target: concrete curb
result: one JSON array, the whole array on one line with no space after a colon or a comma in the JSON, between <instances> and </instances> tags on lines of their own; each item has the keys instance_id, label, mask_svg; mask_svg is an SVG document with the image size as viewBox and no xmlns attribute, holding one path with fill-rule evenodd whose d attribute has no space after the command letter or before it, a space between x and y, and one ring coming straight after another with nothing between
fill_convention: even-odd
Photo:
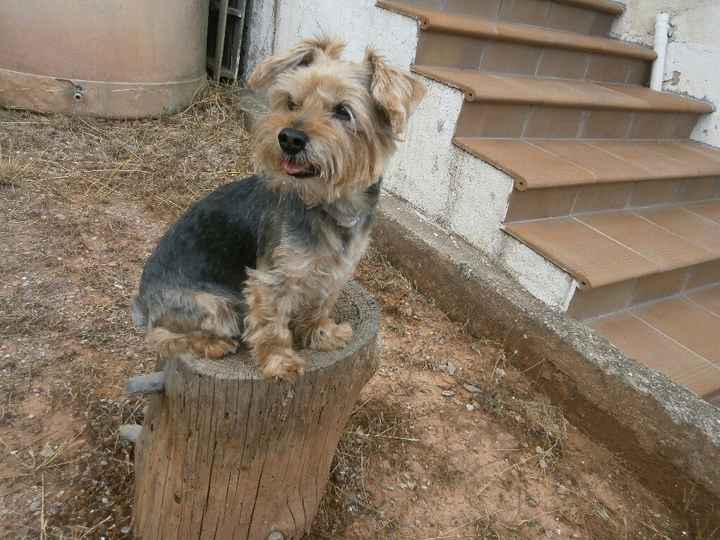
<instances>
[{"instance_id":1,"label":"concrete curb","mask_svg":"<svg viewBox=\"0 0 720 540\"><path fill-rule=\"evenodd\" d=\"M720 410L659 374L626 357L606 340L584 325L549 307L533 297L468 244L425 220L405 201L386 193L383 197L374 236L374 245L422 291L430 296L453 319L468 323L469 332L479 337L492 336L502 342L512 363L536 379L540 389L561 407L574 425L622 457L645 485L662 496L678 511L706 524L720 525Z\"/></svg>"}]
</instances>

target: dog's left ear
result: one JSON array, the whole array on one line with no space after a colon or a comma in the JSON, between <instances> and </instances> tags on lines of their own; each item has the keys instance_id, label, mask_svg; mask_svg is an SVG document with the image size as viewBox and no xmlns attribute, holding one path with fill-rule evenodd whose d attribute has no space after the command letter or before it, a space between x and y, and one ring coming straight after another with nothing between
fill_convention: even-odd
<instances>
[{"instance_id":1,"label":"dog's left ear","mask_svg":"<svg viewBox=\"0 0 720 540\"><path fill-rule=\"evenodd\" d=\"M256 91L263 91L271 86L275 80L282 72L305 65L310 65L325 60L335 60L340 57L345 46L344 42L336 38L328 36L319 36L312 38L305 39L286 53L272 56L257 65L247 82L247 87Z\"/></svg>"},{"instance_id":2,"label":"dog's left ear","mask_svg":"<svg viewBox=\"0 0 720 540\"><path fill-rule=\"evenodd\" d=\"M370 90L371 95L387 117L392 132L395 137L400 137L405 131L408 120L426 94L425 86L415 76L388 65L382 56L372 49L367 49L365 55L365 61L369 66L371 74Z\"/></svg>"}]
</instances>

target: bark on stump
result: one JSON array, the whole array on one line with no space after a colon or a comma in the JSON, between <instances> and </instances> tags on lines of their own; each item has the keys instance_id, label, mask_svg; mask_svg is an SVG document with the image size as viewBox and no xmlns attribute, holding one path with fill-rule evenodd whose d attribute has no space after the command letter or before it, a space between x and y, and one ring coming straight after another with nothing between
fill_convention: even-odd
<instances>
[{"instance_id":1,"label":"bark on stump","mask_svg":"<svg viewBox=\"0 0 720 540\"><path fill-rule=\"evenodd\" d=\"M260 378L246 352L218 361L202 361L184 356L166 361L164 392L152 396L142 431L136 445L136 464L134 534L136 539L240 539L244 540L297 539L309 530L326 486L334 452L360 391L376 370L375 349L379 315L376 302L354 281L345 288L338 301L336 317L340 320L350 322L354 330L352 342L341 352L308 354L308 371L294 384Z\"/></svg>"}]
</instances>

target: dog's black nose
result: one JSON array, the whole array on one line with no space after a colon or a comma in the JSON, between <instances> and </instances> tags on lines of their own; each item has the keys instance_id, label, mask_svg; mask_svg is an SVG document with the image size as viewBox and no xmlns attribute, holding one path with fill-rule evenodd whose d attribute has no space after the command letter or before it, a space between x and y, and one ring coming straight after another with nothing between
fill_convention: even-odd
<instances>
[{"instance_id":1,"label":"dog's black nose","mask_svg":"<svg viewBox=\"0 0 720 540\"><path fill-rule=\"evenodd\" d=\"M285 128L279 133L278 138L281 147L288 155L294 155L304 150L308 142L308 137L304 132L291 128Z\"/></svg>"}]
</instances>

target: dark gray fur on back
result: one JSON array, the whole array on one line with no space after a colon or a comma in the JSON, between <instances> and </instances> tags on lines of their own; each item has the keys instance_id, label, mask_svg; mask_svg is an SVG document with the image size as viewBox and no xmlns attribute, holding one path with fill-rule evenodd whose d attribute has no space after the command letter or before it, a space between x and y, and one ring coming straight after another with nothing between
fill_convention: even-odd
<instances>
[{"instance_id":1,"label":"dark gray fur on back","mask_svg":"<svg viewBox=\"0 0 720 540\"><path fill-rule=\"evenodd\" d=\"M341 200L331 204L309 208L293 193L278 193L268 190L261 176L253 176L223 185L193 206L167 231L146 263L141 279L139 293L133 304L133 318L138 325L151 329L159 319L168 315L182 315L174 318L191 321L201 316L191 299L184 293L190 291L211 293L231 300L238 311L243 312L242 293L248 269L256 268L259 259L269 255L285 236L294 245L311 247L320 241L320 231L334 230L345 247L355 234L367 233L379 198L380 180L353 200Z\"/></svg>"}]
</instances>

